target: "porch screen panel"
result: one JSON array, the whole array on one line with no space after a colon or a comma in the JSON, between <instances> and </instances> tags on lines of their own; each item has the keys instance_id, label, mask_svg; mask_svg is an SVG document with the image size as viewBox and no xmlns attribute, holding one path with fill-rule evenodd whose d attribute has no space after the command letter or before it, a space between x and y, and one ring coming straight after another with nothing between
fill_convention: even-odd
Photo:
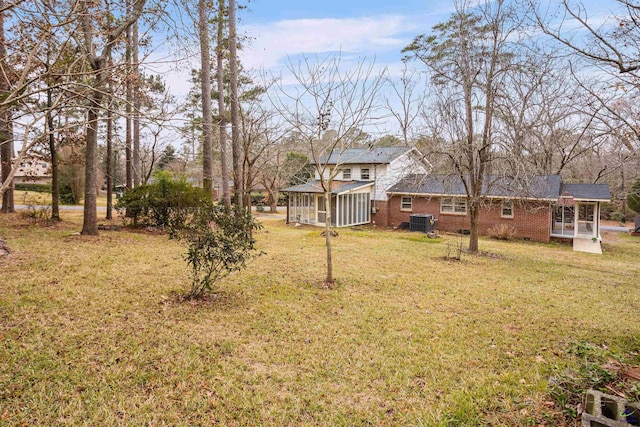
<instances>
[{"instance_id":1,"label":"porch screen panel","mask_svg":"<svg viewBox=\"0 0 640 427\"><path fill-rule=\"evenodd\" d=\"M309 224L315 224L315 217L316 213L315 204L315 195L313 194L309 194L309 207L308 212Z\"/></svg>"},{"instance_id":2,"label":"porch screen panel","mask_svg":"<svg viewBox=\"0 0 640 427\"><path fill-rule=\"evenodd\" d=\"M349 198L350 206L350 222L355 225L358 221L357 220L357 194L351 194Z\"/></svg>"},{"instance_id":3,"label":"porch screen panel","mask_svg":"<svg viewBox=\"0 0 640 427\"><path fill-rule=\"evenodd\" d=\"M303 215L304 219L304 223L309 224L310 222L310 211L311 195L307 193L308 194L304 194L304 213Z\"/></svg>"},{"instance_id":4,"label":"porch screen panel","mask_svg":"<svg viewBox=\"0 0 640 427\"><path fill-rule=\"evenodd\" d=\"M298 193L292 193L291 192L289 201L290 209L289 221L292 222L296 222L297 210L297 203Z\"/></svg>"},{"instance_id":5,"label":"porch screen panel","mask_svg":"<svg viewBox=\"0 0 640 427\"><path fill-rule=\"evenodd\" d=\"M366 214L365 222L370 222L370 218L371 212L369 208L368 210L368 206L370 206L370 193L365 193L365 206L367 207L365 210L365 216Z\"/></svg>"},{"instance_id":6,"label":"porch screen panel","mask_svg":"<svg viewBox=\"0 0 640 427\"><path fill-rule=\"evenodd\" d=\"M289 216L288 220L293 223L295 216L295 203L296 193L291 193L289 199Z\"/></svg>"}]
</instances>

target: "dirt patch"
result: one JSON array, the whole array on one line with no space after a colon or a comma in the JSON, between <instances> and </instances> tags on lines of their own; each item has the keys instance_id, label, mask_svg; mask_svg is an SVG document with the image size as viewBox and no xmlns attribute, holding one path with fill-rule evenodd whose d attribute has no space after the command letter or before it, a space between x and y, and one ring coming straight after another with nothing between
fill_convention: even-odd
<instances>
[{"instance_id":1,"label":"dirt patch","mask_svg":"<svg viewBox=\"0 0 640 427\"><path fill-rule=\"evenodd\" d=\"M0 239L0 260L9 256L11 252L8 244L1 236Z\"/></svg>"}]
</instances>

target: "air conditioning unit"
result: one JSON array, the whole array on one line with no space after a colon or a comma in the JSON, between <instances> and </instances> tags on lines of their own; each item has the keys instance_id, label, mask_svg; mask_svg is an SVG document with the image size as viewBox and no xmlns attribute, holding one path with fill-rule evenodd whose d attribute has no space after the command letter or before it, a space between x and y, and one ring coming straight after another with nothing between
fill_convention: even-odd
<instances>
[{"instance_id":1,"label":"air conditioning unit","mask_svg":"<svg viewBox=\"0 0 640 427\"><path fill-rule=\"evenodd\" d=\"M432 232L435 228L435 220L433 214L410 214L409 230L414 231L426 233Z\"/></svg>"}]
</instances>

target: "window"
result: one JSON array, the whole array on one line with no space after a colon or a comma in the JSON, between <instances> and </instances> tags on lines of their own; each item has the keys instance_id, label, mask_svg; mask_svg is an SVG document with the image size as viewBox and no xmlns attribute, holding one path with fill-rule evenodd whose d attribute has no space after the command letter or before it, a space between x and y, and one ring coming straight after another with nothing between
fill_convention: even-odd
<instances>
[{"instance_id":1,"label":"window","mask_svg":"<svg viewBox=\"0 0 640 427\"><path fill-rule=\"evenodd\" d=\"M347 180L350 179L351 179L351 169L349 168L345 168L344 170L343 168L342 175L343 179Z\"/></svg>"},{"instance_id":2,"label":"window","mask_svg":"<svg viewBox=\"0 0 640 427\"><path fill-rule=\"evenodd\" d=\"M440 202L440 212L443 213L466 215L467 211L467 201L465 198L449 197L447 198L442 198Z\"/></svg>"},{"instance_id":3,"label":"window","mask_svg":"<svg viewBox=\"0 0 640 427\"><path fill-rule=\"evenodd\" d=\"M513 218L514 216L513 205L513 201L511 200L503 200L502 203L501 217L506 218Z\"/></svg>"},{"instance_id":4,"label":"window","mask_svg":"<svg viewBox=\"0 0 640 427\"><path fill-rule=\"evenodd\" d=\"M402 197L401 200L401 211L412 211L412 197Z\"/></svg>"},{"instance_id":5,"label":"window","mask_svg":"<svg viewBox=\"0 0 640 427\"><path fill-rule=\"evenodd\" d=\"M361 171L361 179L364 180L369 180L370 178L370 172L369 168L362 168Z\"/></svg>"}]
</instances>

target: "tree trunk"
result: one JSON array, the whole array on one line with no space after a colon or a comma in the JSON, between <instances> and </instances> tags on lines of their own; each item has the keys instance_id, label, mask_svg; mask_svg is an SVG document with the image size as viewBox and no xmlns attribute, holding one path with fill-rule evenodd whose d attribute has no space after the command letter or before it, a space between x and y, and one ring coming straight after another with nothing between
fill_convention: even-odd
<instances>
[{"instance_id":1,"label":"tree trunk","mask_svg":"<svg viewBox=\"0 0 640 427\"><path fill-rule=\"evenodd\" d=\"M219 0L217 39L216 53L217 67L218 111L219 109L219 140L221 159L221 187L223 204L229 208L231 205L231 201L229 185L229 168L227 142L226 138L227 134L226 128L227 128L226 112L224 96L225 91L224 78L224 27L225 5L224 0Z\"/></svg>"},{"instance_id":2,"label":"tree trunk","mask_svg":"<svg viewBox=\"0 0 640 427\"><path fill-rule=\"evenodd\" d=\"M478 252L479 248L479 230L478 226L479 214L479 207L473 202L469 205L470 225L470 237L468 250L472 253Z\"/></svg>"},{"instance_id":3,"label":"tree trunk","mask_svg":"<svg viewBox=\"0 0 640 427\"><path fill-rule=\"evenodd\" d=\"M199 24L199 33L201 56L201 85L203 124L203 140L202 144L203 162L203 187L210 197L212 192L213 174L213 166L212 119L211 80L211 65L209 35L209 23L207 11L207 4L205 0L199 0L198 4Z\"/></svg>"},{"instance_id":4,"label":"tree trunk","mask_svg":"<svg viewBox=\"0 0 640 427\"><path fill-rule=\"evenodd\" d=\"M270 212L275 213L277 212L278 201L279 197L279 191L275 191L268 188L267 187L267 191L269 196L269 204Z\"/></svg>"},{"instance_id":5,"label":"tree trunk","mask_svg":"<svg viewBox=\"0 0 640 427\"><path fill-rule=\"evenodd\" d=\"M107 109L106 128L106 179L107 193L106 220L112 220L113 200L114 174L113 147L113 118L111 100L111 81L109 81L108 86L109 100Z\"/></svg>"},{"instance_id":6,"label":"tree trunk","mask_svg":"<svg viewBox=\"0 0 640 427\"><path fill-rule=\"evenodd\" d=\"M324 283L325 287L332 288L334 284L333 272L332 257L331 234L331 185L330 181L328 185L329 189L325 191L326 209L325 232L326 259L327 265L326 277Z\"/></svg>"},{"instance_id":7,"label":"tree trunk","mask_svg":"<svg viewBox=\"0 0 640 427\"><path fill-rule=\"evenodd\" d=\"M13 148L12 115L10 107L7 106L0 111L0 173L3 185L10 175L12 170ZM4 63L6 56L6 50L5 45L6 41L4 31L4 13L0 13L0 59L3 63L2 67L4 72L0 74L0 96L7 94L10 89L10 83L8 79L7 72L8 68ZM14 196L14 187L12 182L2 196L2 213L11 213L15 212ZM0 1L0 5L4 5L4 1Z\"/></svg>"},{"instance_id":8,"label":"tree trunk","mask_svg":"<svg viewBox=\"0 0 640 427\"><path fill-rule=\"evenodd\" d=\"M141 105L140 96L140 88L141 82L139 68L139 46L138 25L135 21L132 26L132 50L133 80L133 109L132 126L133 124L132 159L133 185L137 188L141 183L141 176L140 139L140 109Z\"/></svg>"},{"instance_id":9,"label":"tree trunk","mask_svg":"<svg viewBox=\"0 0 640 427\"><path fill-rule=\"evenodd\" d=\"M131 77L132 35L132 28L126 29L126 38L125 59L126 65L125 96L125 168L126 180L125 185L128 190L134 188L133 155L132 122L132 115L133 93ZM127 16L131 14L131 0L127 0Z\"/></svg>"},{"instance_id":10,"label":"tree trunk","mask_svg":"<svg viewBox=\"0 0 640 427\"><path fill-rule=\"evenodd\" d=\"M230 111L232 130L232 146L234 189L234 201L237 206L243 207L243 198L244 190L242 168L242 164L243 158L240 138L239 117L238 82L237 43L236 20L236 4L235 0L229 0L229 9L228 13L229 19L229 44L230 94Z\"/></svg>"},{"instance_id":11,"label":"tree trunk","mask_svg":"<svg viewBox=\"0 0 640 427\"><path fill-rule=\"evenodd\" d=\"M97 177L97 146L98 124L98 114L103 92L98 88L94 89L90 100L91 104L88 108L87 120L85 156L85 179L83 227L81 233L83 235L98 235L97 222L97 199L96 195ZM102 78L102 73L96 73L98 83Z\"/></svg>"},{"instance_id":12,"label":"tree trunk","mask_svg":"<svg viewBox=\"0 0 640 427\"><path fill-rule=\"evenodd\" d=\"M0 112L0 151L1 171L2 183L4 184L10 175L12 170L13 146L13 137L11 121L11 113L8 108ZM12 182L2 196L2 213L11 213L15 212L14 193L14 186Z\"/></svg>"},{"instance_id":13,"label":"tree trunk","mask_svg":"<svg viewBox=\"0 0 640 427\"><path fill-rule=\"evenodd\" d=\"M51 169L52 179L51 183L52 199L52 212L51 216L52 220L60 221L59 204L59 176L58 165L57 150L55 142L54 129L54 123L52 111L52 88L48 87L47 90L47 107L46 120L47 124L49 149L51 161Z\"/></svg>"}]
</instances>

